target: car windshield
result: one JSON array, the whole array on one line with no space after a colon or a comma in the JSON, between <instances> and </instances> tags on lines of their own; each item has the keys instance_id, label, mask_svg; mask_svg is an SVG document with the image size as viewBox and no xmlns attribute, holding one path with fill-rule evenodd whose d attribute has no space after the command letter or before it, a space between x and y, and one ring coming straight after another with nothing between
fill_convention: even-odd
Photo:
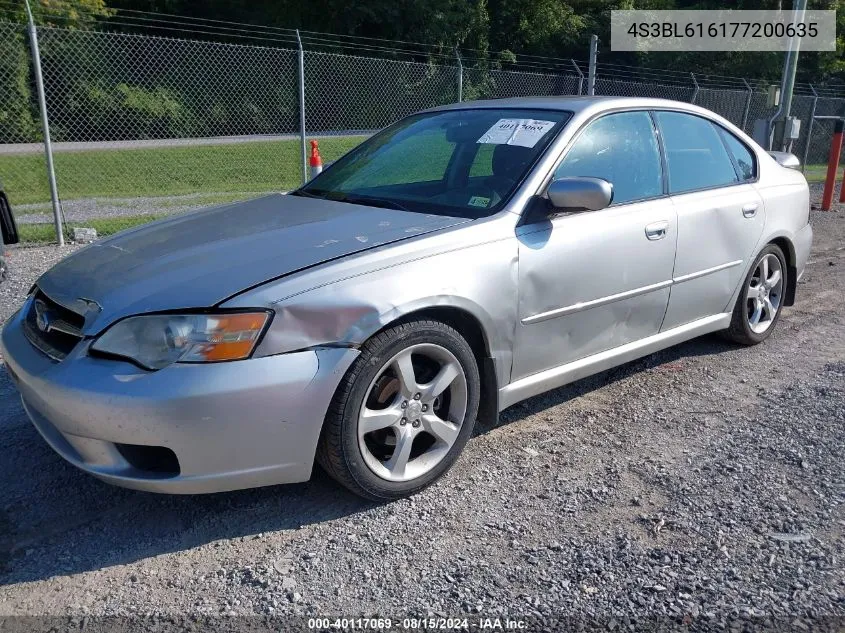
<instances>
[{"instance_id":1,"label":"car windshield","mask_svg":"<svg viewBox=\"0 0 845 633\"><path fill-rule=\"evenodd\" d=\"M419 212L475 218L491 215L506 203L530 169L571 115L561 110L503 109L463 109L417 114L402 120L364 142L293 194Z\"/></svg>"}]
</instances>

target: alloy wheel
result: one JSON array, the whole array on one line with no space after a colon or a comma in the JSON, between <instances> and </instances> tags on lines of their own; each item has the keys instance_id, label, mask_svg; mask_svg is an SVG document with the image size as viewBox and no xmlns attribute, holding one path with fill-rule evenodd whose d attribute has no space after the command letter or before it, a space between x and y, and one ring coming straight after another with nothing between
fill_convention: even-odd
<instances>
[{"instance_id":1,"label":"alloy wheel","mask_svg":"<svg viewBox=\"0 0 845 633\"><path fill-rule=\"evenodd\" d=\"M761 334L767 331L773 323L782 303L783 292L783 272L781 262L776 255L769 253L759 260L746 290L746 310L748 323L751 330L757 334Z\"/></svg>"},{"instance_id":2,"label":"alloy wheel","mask_svg":"<svg viewBox=\"0 0 845 633\"><path fill-rule=\"evenodd\" d=\"M468 397L466 374L458 359L447 349L438 345L425 343L411 346L401 351L386 362L369 386L359 413L357 431L359 448L368 468L378 476L389 481L402 482L415 479L429 472L447 455L457 439L466 414Z\"/></svg>"}]
</instances>

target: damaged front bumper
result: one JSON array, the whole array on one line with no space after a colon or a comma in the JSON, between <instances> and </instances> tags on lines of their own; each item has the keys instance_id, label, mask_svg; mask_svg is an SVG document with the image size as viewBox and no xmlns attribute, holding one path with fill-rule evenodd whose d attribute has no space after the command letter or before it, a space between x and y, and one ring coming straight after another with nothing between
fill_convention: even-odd
<instances>
[{"instance_id":1,"label":"damaged front bumper","mask_svg":"<svg viewBox=\"0 0 845 633\"><path fill-rule=\"evenodd\" d=\"M6 324L0 337L0 348L8 370L20 392L27 413L42 436L65 459L85 471L109 483L130 488L167 493L205 493L303 481L310 477L318 438L327 409L338 383L359 352L348 348L323 348L238 361L203 364L175 364L152 373L125 361L97 358L88 354L89 339L82 342L60 363L39 352L24 336L20 312Z\"/></svg>"}]
</instances>

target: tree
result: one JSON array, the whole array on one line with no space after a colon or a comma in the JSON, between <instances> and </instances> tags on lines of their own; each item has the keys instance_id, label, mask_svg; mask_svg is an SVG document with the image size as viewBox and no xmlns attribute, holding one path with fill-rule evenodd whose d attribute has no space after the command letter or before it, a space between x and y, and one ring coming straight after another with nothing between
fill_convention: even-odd
<instances>
[{"instance_id":1,"label":"tree","mask_svg":"<svg viewBox=\"0 0 845 633\"><path fill-rule=\"evenodd\" d=\"M30 6L35 22L39 24L68 28L74 28L91 25L99 19L110 16L114 13L106 7L105 0L31 0ZM27 18L25 6L22 2L17 8L0 8L0 18L15 22L25 22Z\"/></svg>"}]
</instances>

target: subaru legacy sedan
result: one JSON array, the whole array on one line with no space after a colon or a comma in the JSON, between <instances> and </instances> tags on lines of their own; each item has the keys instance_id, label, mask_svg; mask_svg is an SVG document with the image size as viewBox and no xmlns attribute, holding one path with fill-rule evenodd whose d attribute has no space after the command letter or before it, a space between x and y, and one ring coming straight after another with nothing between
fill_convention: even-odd
<instances>
[{"instance_id":1,"label":"subaru legacy sedan","mask_svg":"<svg viewBox=\"0 0 845 633\"><path fill-rule=\"evenodd\" d=\"M2 332L2 355L35 427L60 455L83 470L112 484L156 492L202 493L308 480L316 461L342 485L367 498L390 499L414 493L441 477L457 459L478 421L494 422L501 410L529 397L706 333L721 332L741 345L758 344L772 333L784 308L793 304L812 241L807 182L789 163L795 157L769 154L729 121L694 105L654 99L563 97L472 102L442 107L409 116L370 138L298 190L174 217L127 231L78 250L43 275Z\"/></svg>"}]
</instances>

